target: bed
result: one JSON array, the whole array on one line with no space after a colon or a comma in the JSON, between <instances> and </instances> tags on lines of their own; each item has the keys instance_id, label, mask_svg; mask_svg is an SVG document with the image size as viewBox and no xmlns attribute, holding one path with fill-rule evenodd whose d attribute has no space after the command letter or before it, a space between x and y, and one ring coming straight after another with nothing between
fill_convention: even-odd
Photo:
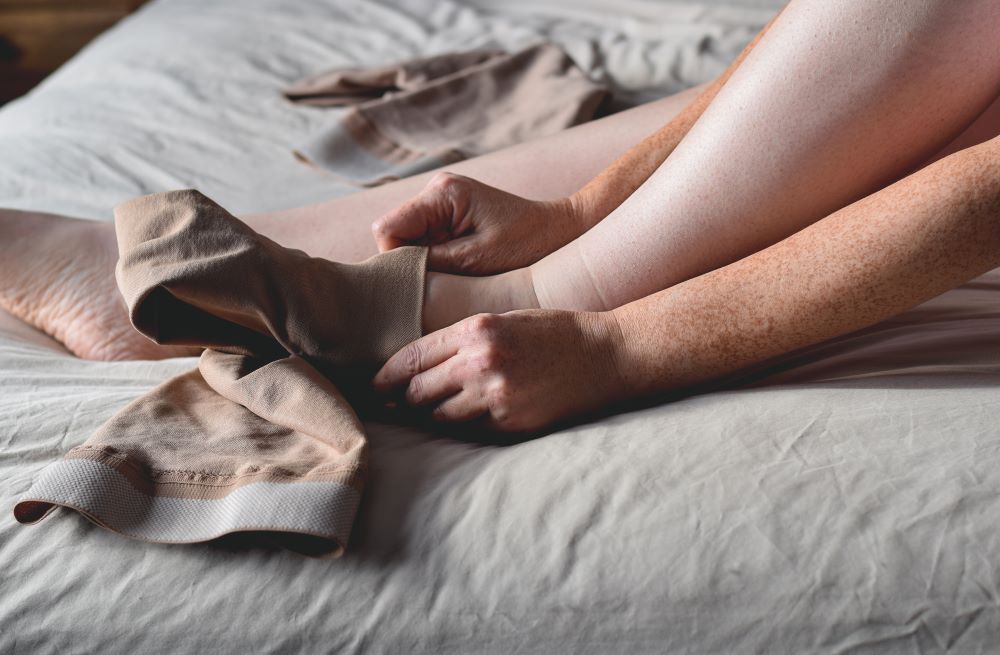
<instances>
[{"instance_id":1,"label":"bed","mask_svg":"<svg viewBox=\"0 0 1000 655\"><path fill-rule=\"evenodd\" d=\"M262 544L229 539L184 547L123 539L64 509L36 527L16 525L9 510L40 469L79 443L126 402L192 365L192 360L104 363L74 360L50 340L7 315L0 315L0 500L0 652L424 653L995 652L1000 644L1000 280L1000 269L882 324L790 356L740 385L619 414L512 445L489 445L472 435L444 435L410 427L369 423L372 472L347 554L336 560L313 559ZM380 0L308 0L155 0L93 43L28 96L0 109L0 205L110 220L112 206L130 196L193 185L236 212L294 207L352 191L294 160L290 148L331 118L326 111L287 104L279 90L291 81L327 66L383 63L419 55L490 45L513 48L544 38L560 43L584 68L612 84L623 101L638 102L697 84L717 74L778 8L778 0L657 1L653 0Z\"/></svg>"}]
</instances>

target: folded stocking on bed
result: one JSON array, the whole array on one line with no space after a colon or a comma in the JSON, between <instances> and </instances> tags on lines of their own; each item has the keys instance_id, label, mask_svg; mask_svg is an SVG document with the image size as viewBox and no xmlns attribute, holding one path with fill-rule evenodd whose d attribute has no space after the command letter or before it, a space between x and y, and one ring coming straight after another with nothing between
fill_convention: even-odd
<instances>
[{"instance_id":1,"label":"folded stocking on bed","mask_svg":"<svg viewBox=\"0 0 1000 655\"><path fill-rule=\"evenodd\" d=\"M368 68L336 68L302 79L285 89L284 95L294 102L315 106L347 106L381 98L385 94L417 90L432 81L507 55L502 50L483 49L470 51L450 53Z\"/></svg>"},{"instance_id":2,"label":"folded stocking on bed","mask_svg":"<svg viewBox=\"0 0 1000 655\"><path fill-rule=\"evenodd\" d=\"M239 531L269 531L311 535L327 542L326 554L340 554L347 542L365 478L367 447L362 425L345 398L354 382L364 383L383 361L420 334L425 249L403 247L355 265L333 263L282 247L261 236L195 190L136 198L115 209L120 256L116 275L134 327L157 342L205 347L196 369L168 381L121 410L84 443L44 470L15 508L16 520L35 523L57 505L76 509L99 524L131 537L159 542L197 542Z\"/></svg>"},{"instance_id":3,"label":"folded stocking on bed","mask_svg":"<svg viewBox=\"0 0 1000 655\"><path fill-rule=\"evenodd\" d=\"M593 118L608 90L588 77L558 46L543 43L512 54L496 51L479 51L450 54L366 70L335 70L303 80L286 90L287 98L309 104L349 104L368 99L348 110L334 123L296 150L297 156L355 184L369 186L422 172L534 138L548 135Z\"/></svg>"}]
</instances>

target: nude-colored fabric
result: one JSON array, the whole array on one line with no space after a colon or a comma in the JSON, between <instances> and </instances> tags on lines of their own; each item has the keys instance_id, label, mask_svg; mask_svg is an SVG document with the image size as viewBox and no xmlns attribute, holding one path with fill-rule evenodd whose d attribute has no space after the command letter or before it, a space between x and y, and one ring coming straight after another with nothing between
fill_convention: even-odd
<instances>
[{"instance_id":1,"label":"nude-colored fabric","mask_svg":"<svg viewBox=\"0 0 1000 655\"><path fill-rule=\"evenodd\" d=\"M482 446L474 425L446 432L369 423L370 475L348 553L338 561L313 560L229 541L164 548L102 533L76 516L58 516L30 529L0 519L0 653L66 652L128 655L183 650L222 655L316 651L377 655L759 653L913 655L917 652L992 653L1000 631L1000 278L1000 269L878 326L796 354L784 373L756 386L712 393L567 427L550 436L507 447ZM245 0L153 1L92 44L30 95L0 108L0 206L103 218L116 200L171 185L197 184L226 208L260 211L307 205L348 191L333 180L276 156L276 144L300 144L335 112L268 101L279 82L307 75L321 61L354 61L364 65L495 41L516 50L529 38L553 38L581 64L602 67L620 90L648 100L716 76L783 3L773 0L621 0L441 1ZM189 368L190 360L93 362L72 358L50 341L0 311L0 497L9 509L55 456L80 443L128 400Z\"/></svg>"},{"instance_id":2,"label":"nude-colored fabric","mask_svg":"<svg viewBox=\"0 0 1000 655\"><path fill-rule=\"evenodd\" d=\"M334 123L296 150L298 156L352 183L367 187L429 170L460 160L559 131L591 119L607 96L606 88L590 79L561 48L551 44L539 44L512 54L491 50L449 54L366 70L335 70L302 80L285 91L291 100L312 104L355 104Z\"/></svg>"},{"instance_id":3,"label":"nude-colored fabric","mask_svg":"<svg viewBox=\"0 0 1000 655\"><path fill-rule=\"evenodd\" d=\"M57 505L76 508L100 524L125 534L154 541L197 541L239 530L269 530L306 533L329 540L329 552L338 555L346 544L365 478L367 446L363 427L343 392L361 397L373 371L399 348L419 336L426 249L404 247L355 265L337 264L282 247L256 233L197 191L181 191L137 198L118 207L115 216L120 256L116 276L134 327L159 343L205 347L197 369L171 379L126 407L36 482L14 510L19 521L36 522ZM267 508L268 498L278 495L289 516L279 507Z\"/></svg>"},{"instance_id":4,"label":"nude-colored fabric","mask_svg":"<svg viewBox=\"0 0 1000 655\"><path fill-rule=\"evenodd\" d=\"M298 103L316 106L347 106L379 98L388 93L418 89L429 82L505 55L502 50L483 49L464 52L449 53L430 57L423 57L403 62L367 68L332 69L304 78L285 89L285 97Z\"/></svg>"}]
</instances>

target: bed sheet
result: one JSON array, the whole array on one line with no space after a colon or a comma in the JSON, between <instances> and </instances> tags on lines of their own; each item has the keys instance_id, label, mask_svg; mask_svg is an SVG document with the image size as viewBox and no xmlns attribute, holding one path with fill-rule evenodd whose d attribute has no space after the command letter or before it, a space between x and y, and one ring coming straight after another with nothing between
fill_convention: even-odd
<instances>
[{"instance_id":1,"label":"bed sheet","mask_svg":"<svg viewBox=\"0 0 1000 655\"><path fill-rule=\"evenodd\" d=\"M370 423L372 473L348 554L336 561L316 560L237 539L192 546L155 545L123 539L65 511L31 528L14 524L9 509L40 469L82 440L123 405L193 361L102 363L73 360L48 339L0 313L0 502L9 511L0 514L0 652L422 652L427 653L992 652L1000 632L1000 271L995 271L886 323L791 356L753 383L620 414L523 443L490 446L471 432L448 436L402 426ZM156 0L93 44L28 97L0 110L0 204L108 219L112 205L132 195L193 185L237 211L293 206L348 191L292 159L288 148L330 118L327 113L283 103L278 90L291 80L329 65L373 63L451 49L496 44L515 47L544 36L563 44L582 65L639 99L701 82L719 70L773 13L776 2L555 1L498 3L235 0Z\"/></svg>"}]
</instances>

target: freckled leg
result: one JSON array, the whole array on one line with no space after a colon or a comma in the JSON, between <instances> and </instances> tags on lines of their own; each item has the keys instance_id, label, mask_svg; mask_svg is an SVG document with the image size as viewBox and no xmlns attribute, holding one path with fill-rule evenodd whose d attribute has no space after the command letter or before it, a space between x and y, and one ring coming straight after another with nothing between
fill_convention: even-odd
<instances>
[{"instance_id":1,"label":"freckled leg","mask_svg":"<svg viewBox=\"0 0 1000 655\"><path fill-rule=\"evenodd\" d=\"M530 268L497 276L475 278L433 273L428 273L424 323L426 332L445 327L473 314L484 312L500 313L514 309L536 308L540 306L532 281ZM956 152L995 138L1000 134L1000 95L956 140L926 161L928 165Z\"/></svg>"},{"instance_id":2,"label":"freckled leg","mask_svg":"<svg viewBox=\"0 0 1000 655\"><path fill-rule=\"evenodd\" d=\"M754 253L918 168L962 132L994 101L1000 88L1000 41L995 36L1000 20L1000 5L990 0L974 0L961 6L939 1L873 3L861 0L833 3L792 1L673 153L649 180L611 215L580 238L531 267L534 289L541 307L588 310L611 309Z\"/></svg>"},{"instance_id":3,"label":"freckled leg","mask_svg":"<svg viewBox=\"0 0 1000 655\"><path fill-rule=\"evenodd\" d=\"M694 384L803 347L877 323L1000 266L1000 136L942 159L882 190L844 208L768 248L729 265L618 308L613 313L625 346L621 358L625 393L641 394Z\"/></svg>"}]
</instances>

